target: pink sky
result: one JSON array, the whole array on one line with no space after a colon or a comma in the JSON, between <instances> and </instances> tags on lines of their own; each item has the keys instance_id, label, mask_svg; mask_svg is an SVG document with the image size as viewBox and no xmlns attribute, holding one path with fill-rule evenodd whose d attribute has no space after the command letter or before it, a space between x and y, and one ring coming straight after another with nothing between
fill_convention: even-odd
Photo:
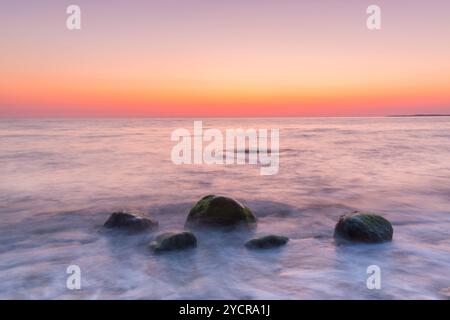
<instances>
[{"instance_id":1,"label":"pink sky","mask_svg":"<svg viewBox=\"0 0 450 320\"><path fill-rule=\"evenodd\" d=\"M422 113L450 113L450 1L429 1L311 1L307 3L291 0L243 0L213 1L209 0L105 1L30 1L19 0L0 3L1 38L0 63L0 117L99 116L361 116ZM82 8L82 31L68 31L65 26L66 6L76 4ZM366 28L366 7L374 2L382 8L382 31L371 31Z\"/></svg>"}]
</instances>

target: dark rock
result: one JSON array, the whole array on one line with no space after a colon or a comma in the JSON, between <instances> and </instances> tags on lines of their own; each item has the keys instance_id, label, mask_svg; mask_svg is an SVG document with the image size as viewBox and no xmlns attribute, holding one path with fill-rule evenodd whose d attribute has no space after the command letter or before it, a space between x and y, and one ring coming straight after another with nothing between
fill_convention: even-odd
<instances>
[{"instance_id":1,"label":"dark rock","mask_svg":"<svg viewBox=\"0 0 450 320\"><path fill-rule=\"evenodd\" d=\"M168 232L158 235L150 244L150 248L156 252L160 252L178 250L180 250L197 247L197 240L194 234L190 232L182 232L178 233L172 232Z\"/></svg>"},{"instance_id":2,"label":"dark rock","mask_svg":"<svg viewBox=\"0 0 450 320\"><path fill-rule=\"evenodd\" d=\"M138 232L157 229L159 225L157 221L147 218L142 217L142 214L138 212L125 212L116 212L112 213L108 220L104 223L104 227L109 228L121 229L129 231Z\"/></svg>"},{"instance_id":3,"label":"dark rock","mask_svg":"<svg viewBox=\"0 0 450 320\"><path fill-rule=\"evenodd\" d=\"M338 240L342 239L360 242L373 243L385 242L386 241L391 241L393 236L393 228L390 222L381 216L369 213L357 211L341 216L335 228L334 237Z\"/></svg>"},{"instance_id":4,"label":"dark rock","mask_svg":"<svg viewBox=\"0 0 450 320\"><path fill-rule=\"evenodd\" d=\"M241 204L233 199L221 196L210 195L203 198L190 210L186 223L187 226L195 226L200 225L204 226L227 227L233 227L238 225L255 226L257 221L256 218L249 208Z\"/></svg>"},{"instance_id":5,"label":"dark rock","mask_svg":"<svg viewBox=\"0 0 450 320\"><path fill-rule=\"evenodd\" d=\"M245 245L247 248L256 249L267 249L282 246L286 244L289 240L289 238L284 236L272 235L268 235L249 240Z\"/></svg>"}]
</instances>

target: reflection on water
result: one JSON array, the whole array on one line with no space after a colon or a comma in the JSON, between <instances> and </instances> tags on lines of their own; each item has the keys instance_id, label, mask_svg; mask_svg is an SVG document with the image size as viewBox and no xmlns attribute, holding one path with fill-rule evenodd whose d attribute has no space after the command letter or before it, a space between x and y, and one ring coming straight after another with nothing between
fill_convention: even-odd
<instances>
[{"instance_id":1,"label":"reflection on water","mask_svg":"<svg viewBox=\"0 0 450 320\"><path fill-rule=\"evenodd\" d=\"M170 133L176 128L192 128L193 119L170 120L0 120L0 298L167 299L244 299L319 299L356 298L371 299L445 298L442 294L450 285L448 274L450 267L450 118L326 118L320 119L211 119L204 122L205 126L217 128L280 128L280 172L273 176L260 176L256 166L174 166L170 159L171 148ZM260 219L256 234L276 233L289 236L291 240L285 248L262 251L249 251L242 245L252 234L240 232L196 232L199 242L198 249L156 256L146 247L154 234L129 235L103 230L102 225L111 211L119 209L140 209L160 221L160 231L181 229L191 205L203 196L212 193L235 197L253 209ZM393 242L389 244L336 246L332 237L334 225L341 214L354 209L379 212L392 221L395 229ZM66 267L72 264L81 266L83 290L75 292L66 289ZM366 268L374 263L382 269L382 290L368 290Z\"/></svg>"}]
</instances>

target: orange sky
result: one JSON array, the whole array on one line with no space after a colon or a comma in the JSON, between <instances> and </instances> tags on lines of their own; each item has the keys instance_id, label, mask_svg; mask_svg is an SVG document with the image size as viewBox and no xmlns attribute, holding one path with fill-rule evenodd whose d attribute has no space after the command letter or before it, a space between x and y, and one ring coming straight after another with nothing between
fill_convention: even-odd
<instances>
[{"instance_id":1,"label":"orange sky","mask_svg":"<svg viewBox=\"0 0 450 320\"><path fill-rule=\"evenodd\" d=\"M401 5L380 1L383 15L383 30L370 32L365 26L365 6L357 1L350 1L344 5L332 0L318 5L262 0L263 7L250 0L245 6L231 1L227 6L209 5L200 0L186 0L194 6L170 6L159 1L145 2L138 1L130 8L121 1L114 1L107 10L98 3L78 1L82 8L83 28L79 31L65 30L65 4L54 1L44 1L44 6L25 11L17 4L2 10L0 16L7 26L0 31L3 40L0 64L0 116L289 116L360 116L421 113L450 113L450 18L441 12L450 5L438 0L433 6L413 1L408 3L411 10L403 11Z\"/></svg>"}]
</instances>

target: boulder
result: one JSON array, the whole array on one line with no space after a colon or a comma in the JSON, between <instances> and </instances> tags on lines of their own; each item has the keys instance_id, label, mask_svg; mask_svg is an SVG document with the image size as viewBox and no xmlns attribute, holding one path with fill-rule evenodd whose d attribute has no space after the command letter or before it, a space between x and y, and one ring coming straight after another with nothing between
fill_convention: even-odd
<instances>
[{"instance_id":1,"label":"boulder","mask_svg":"<svg viewBox=\"0 0 450 320\"><path fill-rule=\"evenodd\" d=\"M202 226L225 227L232 227L242 225L250 227L256 225L257 219L250 209L233 199L221 196L210 195L203 198L199 201L196 204L190 211L187 218L186 226Z\"/></svg>"},{"instance_id":2,"label":"boulder","mask_svg":"<svg viewBox=\"0 0 450 320\"><path fill-rule=\"evenodd\" d=\"M356 211L342 216L341 216L335 227L334 236L337 240L343 239L352 241L370 243L376 243L388 241L391 241L393 236L393 228L390 222L384 218L378 215L370 213Z\"/></svg>"},{"instance_id":3,"label":"boulder","mask_svg":"<svg viewBox=\"0 0 450 320\"><path fill-rule=\"evenodd\" d=\"M172 232L168 232L158 235L150 244L150 248L157 252L161 252L178 250L182 250L197 247L197 240L194 234L190 232L178 232L180 233Z\"/></svg>"},{"instance_id":4,"label":"boulder","mask_svg":"<svg viewBox=\"0 0 450 320\"><path fill-rule=\"evenodd\" d=\"M104 227L114 229L119 229L136 232L140 232L150 230L156 230L159 225L157 221L147 218L143 217L141 212L128 212L122 211L112 213L108 220L104 223Z\"/></svg>"},{"instance_id":5,"label":"boulder","mask_svg":"<svg viewBox=\"0 0 450 320\"><path fill-rule=\"evenodd\" d=\"M274 235L266 235L268 236L257 237L259 238L254 238L245 243L245 247L252 249L266 249L273 248L285 245L289 240L289 238L284 236Z\"/></svg>"}]
</instances>

